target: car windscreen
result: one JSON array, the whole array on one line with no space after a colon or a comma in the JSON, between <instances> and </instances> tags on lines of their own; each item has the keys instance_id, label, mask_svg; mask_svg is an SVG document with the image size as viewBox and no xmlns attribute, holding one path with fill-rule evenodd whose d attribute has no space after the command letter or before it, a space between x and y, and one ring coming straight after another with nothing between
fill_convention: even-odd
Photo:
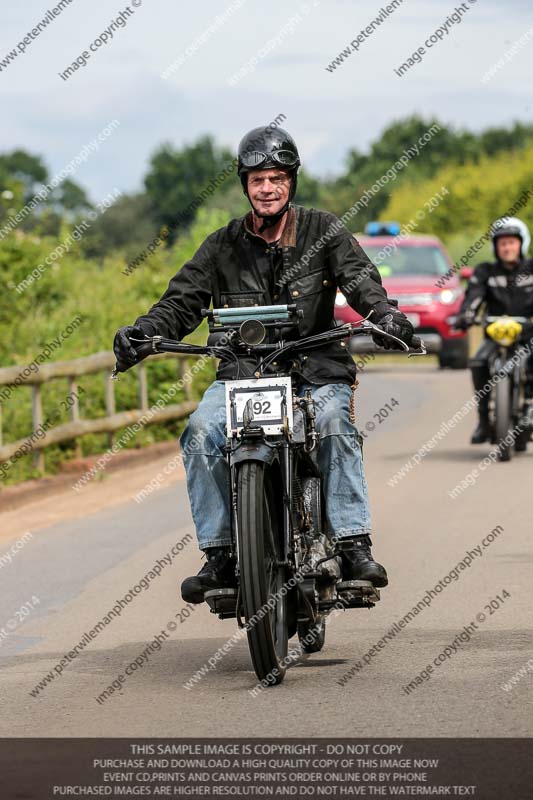
<instances>
[{"instance_id":1,"label":"car windscreen","mask_svg":"<svg viewBox=\"0 0 533 800\"><path fill-rule=\"evenodd\" d=\"M390 255L385 254L383 246L365 244L361 246L369 257L376 265L383 278L419 275L445 275L450 268L441 250L434 246L418 246L410 247L404 246L396 247Z\"/></svg>"}]
</instances>

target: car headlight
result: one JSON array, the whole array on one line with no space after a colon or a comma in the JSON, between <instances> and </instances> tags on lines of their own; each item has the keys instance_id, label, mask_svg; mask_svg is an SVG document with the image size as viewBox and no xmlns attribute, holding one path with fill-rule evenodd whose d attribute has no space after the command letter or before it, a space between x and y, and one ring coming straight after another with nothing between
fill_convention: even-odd
<instances>
[{"instance_id":1,"label":"car headlight","mask_svg":"<svg viewBox=\"0 0 533 800\"><path fill-rule=\"evenodd\" d=\"M461 289L453 289L455 290L448 289L444 289L439 293L438 298L439 301L444 304L452 304L459 297L461 293Z\"/></svg>"},{"instance_id":2,"label":"car headlight","mask_svg":"<svg viewBox=\"0 0 533 800\"><path fill-rule=\"evenodd\" d=\"M340 292L337 292L335 300L335 305L341 307L347 305L347 301L345 296Z\"/></svg>"}]
</instances>

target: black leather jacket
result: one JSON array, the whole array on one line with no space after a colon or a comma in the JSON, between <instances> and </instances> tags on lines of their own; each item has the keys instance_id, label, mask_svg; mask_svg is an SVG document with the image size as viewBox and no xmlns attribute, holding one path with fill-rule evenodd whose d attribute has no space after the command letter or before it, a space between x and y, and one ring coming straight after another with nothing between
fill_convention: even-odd
<instances>
[{"instance_id":1,"label":"black leather jacket","mask_svg":"<svg viewBox=\"0 0 533 800\"><path fill-rule=\"evenodd\" d=\"M330 213L291 205L282 236L277 247L272 247L261 237L253 233L251 211L210 235L170 281L167 291L148 313L137 320L150 333L181 340L201 323L200 309L209 307L211 300L214 307L296 303L304 312L298 330L288 335L288 339L319 333L334 327L334 304L337 287L344 293L350 306L365 317L377 303L388 300L379 273L353 236L338 218ZM332 382L352 383L356 373L355 363L343 343L336 342L310 352L293 363L291 373L308 382L320 384ZM216 378L223 380L234 379L237 375L235 362L221 359ZM253 374L254 363L244 357L240 362L239 378Z\"/></svg>"},{"instance_id":2,"label":"black leather jacket","mask_svg":"<svg viewBox=\"0 0 533 800\"><path fill-rule=\"evenodd\" d=\"M477 311L482 303L486 303L487 315L494 316L505 314L519 316L533 316L533 259L526 259L519 262L514 269L510 270L500 262L484 262L477 266L470 280L460 311Z\"/></svg>"}]
</instances>

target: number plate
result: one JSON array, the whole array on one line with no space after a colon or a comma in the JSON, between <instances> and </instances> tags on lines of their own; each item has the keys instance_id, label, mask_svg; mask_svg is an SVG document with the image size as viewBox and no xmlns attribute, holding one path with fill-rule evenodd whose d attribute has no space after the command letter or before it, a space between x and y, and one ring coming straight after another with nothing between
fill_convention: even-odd
<instances>
[{"instance_id":1,"label":"number plate","mask_svg":"<svg viewBox=\"0 0 533 800\"><path fill-rule=\"evenodd\" d=\"M225 382L226 414L226 420L228 436L232 436L232 431L240 432L243 426L243 413L247 402L251 400L253 416L252 424L262 427L266 434L279 434L283 432L283 415L287 415L289 431L293 426L292 403L292 390L290 377L283 378L264 378L229 381Z\"/></svg>"}]
</instances>

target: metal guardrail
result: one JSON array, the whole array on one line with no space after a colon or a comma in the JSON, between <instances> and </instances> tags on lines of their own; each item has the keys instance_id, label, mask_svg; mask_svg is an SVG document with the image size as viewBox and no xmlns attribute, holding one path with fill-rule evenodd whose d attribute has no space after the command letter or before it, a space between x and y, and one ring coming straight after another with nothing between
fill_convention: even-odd
<instances>
[{"instance_id":1,"label":"metal guardrail","mask_svg":"<svg viewBox=\"0 0 533 800\"><path fill-rule=\"evenodd\" d=\"M110 378L115 364L115 357L112 351L104 351L70 361L57 361L41 365L37 371L31 372L21 380L21 374L28 369L24 366L12 366L0 368L0 386L8 386L20 391L24 386L32 388L32 435L7 444L2 444L2 405L0 401L0 464L25 447L32 450L36 469L44 471L44 450L52 444L75 440L91 433L108 433L112 445L113 432L141 420L149 409L147 372L145 362L135 367L138 378L138 408L116 413L114 383ZM50 428L43 433L42 385L60 378L67 379L70 402L70 421ZM103 372L105 377L104 387L106 415L95 419L84 419L80 415L77 380L80 376ZM183 389L187 401L177 404L170 404L164 407L153 409L146 424L150 424L187 417L196 409L198 402L191 399L191 386L189 381L183 380ZM170 356L153 356L149 362L169 357L177 359L178 377L183 378L188 369L189 356L182 354L174 354ZM81 455L79 445L76 441L76 454ZM37 431L44 435L36 438Z\"/></svg>"}]
</instances>

